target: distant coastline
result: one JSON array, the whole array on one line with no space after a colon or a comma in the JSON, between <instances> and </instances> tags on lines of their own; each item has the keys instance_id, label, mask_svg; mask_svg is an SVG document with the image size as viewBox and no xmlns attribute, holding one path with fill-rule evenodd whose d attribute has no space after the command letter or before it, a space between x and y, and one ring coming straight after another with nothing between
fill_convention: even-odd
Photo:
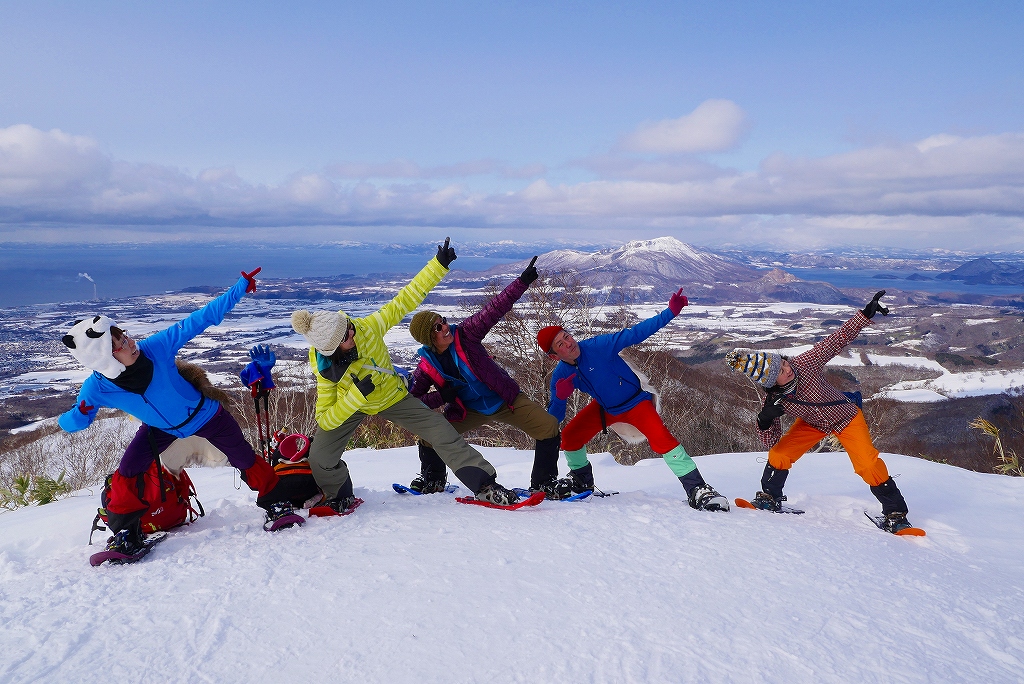
<instances>
[{"instance_id":1,"label":"distant coastline","mask_svg":"<svg viewBox=\"0 0 1024 684\"><path fill-rule=\"evenodd\" d=\"M217 289L231 285L242 268L263 267L263 278L295 278L417 272L433 253L430 243L419 245L394 245L382 246L334 244L314 246L212 245L106 245L86 246L0 245L0 308L37 304L119 298L207 287ZM922 271L920 261L914 271L895 270L891 264L879 269L783 267L800 280L825 282L839 288L864 288L1002 296L1024 294L1024 286L968 284L958 280L935 280L938 271ZM500 243L462 247L455 269L463 271L481 271L566 245L532 246ZM596 246L582 246L579 251L594 251Z\"/></svg>"}]
</instances>

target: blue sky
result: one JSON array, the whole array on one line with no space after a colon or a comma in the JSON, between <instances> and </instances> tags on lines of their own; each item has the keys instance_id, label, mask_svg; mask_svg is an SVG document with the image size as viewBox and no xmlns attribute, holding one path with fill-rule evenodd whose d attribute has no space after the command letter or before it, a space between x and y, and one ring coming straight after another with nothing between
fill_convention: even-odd
<instances>
[{"instance_id":1,"label":"blue sky","mask_svg":"<svg viewBox=\"0 0 1024 684\"><path fill-rule=\"evenodd\" d=\"M508 239L620 240L669 234L696 245L804 246L882 245L980 250L1024 248L1024 5L1018 3L866 2L860 3L512 3L82 3L6 2L0 24L0 242L46 240L58 242L253 238L273 243L333 240Z\"/></svg>"}]
</instances>

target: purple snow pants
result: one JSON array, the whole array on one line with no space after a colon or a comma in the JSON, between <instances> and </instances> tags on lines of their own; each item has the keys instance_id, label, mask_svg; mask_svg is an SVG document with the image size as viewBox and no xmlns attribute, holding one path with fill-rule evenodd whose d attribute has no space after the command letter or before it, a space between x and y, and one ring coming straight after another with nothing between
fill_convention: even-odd
<instances>
[{"instance_id":1,"label":"purple snow pants","mask_svg":"<svg viewBox=\"0 0 1024 684\"><path fill-rule=\"evenodd\" d=\"M194 434L207 440L226 455L231 465L244 472L254 465L256 455L234 418L221 406L215 415ZM157 448L161 453L177 438L160 430L151 428L143 423L127 448L117 470L123 476L129 478L134 477L146 471L155 458L150 444L149 433L152 430Z\"/></svg>"}]
</instances>

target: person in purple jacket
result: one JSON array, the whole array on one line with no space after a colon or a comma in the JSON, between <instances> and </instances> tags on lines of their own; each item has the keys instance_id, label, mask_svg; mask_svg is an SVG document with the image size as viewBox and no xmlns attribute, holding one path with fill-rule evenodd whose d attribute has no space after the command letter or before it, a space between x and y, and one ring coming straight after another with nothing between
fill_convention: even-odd
<instances>
[{"instance_id":1,"label":"person in purple jacket","mask_svg":"<svg viewBox=\"0 0 1024 684\"><path fill-rule=\"evenodd\" d=\"M557 476L560 438L558 421L540 405L525 395L510 375L493 360L481 342L492 328L513 306L538 276L535 256L523 273L475 314L460 324L449 323L446 318L431 310L419 311L410 322L410 334L423 345L419 351L420 361L412 376L410 393L434 409L444 406L444 415L460 434L493 422L501 422L518 428L536 440L534 465L531 477L531 491L544 491L547 498L562 499L593 487L592 477L589 484ZM431 446L421 440L418 445L422 472L410 483L410 489L423 493L443 492L447 482L447 472L445 464Z\"/></svg>"},{"instance_id":2,"label":"person in purple jacket","mask_svg":"<svg viewBox=\"0 0 1024 684\"><path fill-rule=\"evenodd\" d=\"M136 478L147 471L156 457L177 439L196 435L204 438L225 454L232 465L242 471L242 479L259 494L256 503L266 511L265 529L272 531L303 522L290 505L273 468L253 451L232 415L216 401L206 397L179 373L175 360L178 350L209 327L220 323L245 294L255 292L258 269L243 275L230 289L181 321L138 342L105 316L97 315L77 322L61 340L75 359L93 372L82 384L74 407L60 416L57 423L68 433L83 430L91 425L101 407L117 408L144 422L124 453L111 481L110 500L106 507L111 536L106 549L131 556L143 548L140 520L152 503L140 498Z\"/></svg>"},{"instance_id":3,"label":"person in purple jacket","mask_svg":"<svg viewBox=\"0 0 1024 684\"><path fill-rule=\"evenodd\" d=\"M634 428L645 436L654 452L660 454L686 491L689 506L697 510L729 511L728 500L705 482L696 465L680 443L667 429L657 411L652 393L646 389L634 370L618 355L622 350L645 340L670 322L689 303L681 289L672 295L666 309L660 313L620 332L602 335L577 342L571 334L560 326L548 326L538 331L537 340L539 347L558 363L551 377L551 399L548 409L560 422L565 418L567 400L577 388L594 399L572 418L563 431L562 446L571 469L589 467L586 444L605 427L625 424Z\"/></svg>"}]
</instances>

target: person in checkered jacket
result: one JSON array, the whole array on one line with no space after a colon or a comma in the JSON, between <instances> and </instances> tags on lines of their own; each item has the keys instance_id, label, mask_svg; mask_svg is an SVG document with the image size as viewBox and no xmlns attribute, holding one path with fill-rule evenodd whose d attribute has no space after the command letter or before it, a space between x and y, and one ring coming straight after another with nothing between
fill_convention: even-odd
<instances>
[{"instance_id":1,"label":"person in checkered jacket","mask_svg":"<svg viewBox=\"0 0 1024 684\"><path fill-rule=\"evenodd\" d=\"M887 530L892 532L911 527L906 517L908 510L906 502L875 447L862 411L855 399L841 392L826 381L823 372L825 364L841 352L869 324L877 312L888 315L889 310L878 301L885 293L884 289L835 332L813 346L810 350L791 359L771 351L752 352L734 351L726 355L726 363L767 390L764 405L757 417L757 429L762 442L769 451L759 490L752 502L756 508L778 511L785 499L783 488L792 465L808 450L829 434L835 434L848 453L856 473L862 477L881 504ZM789 430L783 436L780 419L784 413L796 418Z\"/></svg>"}]
</instances>

